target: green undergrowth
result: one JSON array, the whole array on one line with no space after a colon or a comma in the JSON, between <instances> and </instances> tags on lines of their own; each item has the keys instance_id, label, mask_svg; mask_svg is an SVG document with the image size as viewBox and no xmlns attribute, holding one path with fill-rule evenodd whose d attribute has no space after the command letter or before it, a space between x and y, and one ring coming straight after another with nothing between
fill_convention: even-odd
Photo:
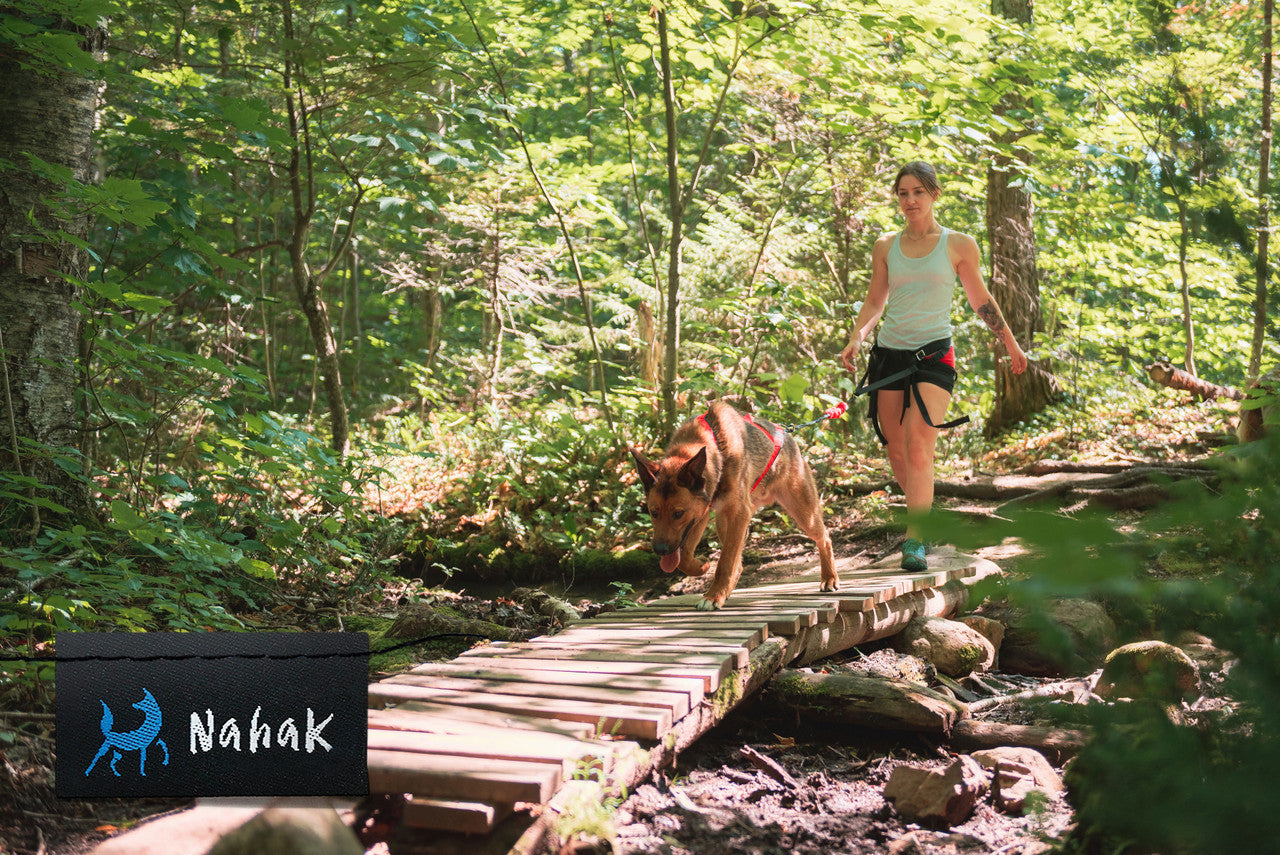
<instances>
[{"instance_id":1,"label":"green undergrowth","mask_svg":"<svg viewBox=\"0 0 1280 855\"><path fill-rule=\"evenodd\" d=\"M949 531L960 548L1016 537L1034 547L1018 579L978 584L977 596L1004 596L1030 610L1041 609L1055 597L1089 597L1103 602L1129 637L1174 640L1181 629L1201 632L1236 659L1215 694L1230 701L1222 710L1186 711L1195 726L1173 721L1161 704L1123 703L1077 709L1094 736L1071 767L1067 785L1078 823L1061 850L1076 855L1145 855L1156 852L1201 855L1270 851L1276 801L1272 780L1280 753L1280 431L1266 440L1232 448L1213 457L1218 479L1212 490L1195 480L1168 484L1170 500L1143 515L1113 515L1090 511L1071 516L1025 508L982 526L958 525Z\"/></svg>"}]
</instances>

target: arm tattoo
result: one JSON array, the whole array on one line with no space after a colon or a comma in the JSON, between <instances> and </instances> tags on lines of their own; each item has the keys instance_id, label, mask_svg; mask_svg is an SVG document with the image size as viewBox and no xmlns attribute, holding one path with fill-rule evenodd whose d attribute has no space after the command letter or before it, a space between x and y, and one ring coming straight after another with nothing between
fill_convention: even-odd
<instances>
[{"instance_id":1,"label":"arm tattoo","mask_svg":"<svg viewBox=\"0 0 1280 855\"><path fill-rule=\"evenodd\" d=\"M989 300L984 304L976 309L977 313L984 321L994 334L998 336L1002 334L1005 329L1005 323L999 309L993 300Z\"/></svg>"}]
</instances>

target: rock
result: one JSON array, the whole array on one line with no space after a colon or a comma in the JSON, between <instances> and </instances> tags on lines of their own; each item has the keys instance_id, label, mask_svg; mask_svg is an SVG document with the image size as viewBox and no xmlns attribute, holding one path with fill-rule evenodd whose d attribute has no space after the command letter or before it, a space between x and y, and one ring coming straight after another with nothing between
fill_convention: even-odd
<instances>
[{"instance_id":1,"label":"rock","mask_svg":"<svg viewBox=\"0 0 1280 855\"><path fill-rule=\"evenodd\" d=\"M1188 631L1183 631L1176 636L1173 643L1189 656L1200 666L1202 673L1221 671L1235 658L1232 653L1219 649L1211 639L1201 634Z\"/></svg>"},{"instance_id":2,"label":"rock","mask_svg":"<svg viewBox=\"0 0 1280 855\"><path fill-rule=\"evenodd\" d=\"M966 820L989 787L988 775L977 762L968 756L962 756L944 770L936 771L905 765L894 768L885 787L884 796L905 820L923 824L953 826Z\"/></svg>"},{"instance_id":3,"label":"rock","mask_svg":"<svg viewBox=\"0 0 1280 855\"><path fill-rule=\"evenodd\" d=\"M1093 691L1104 699L1127 698L1135 699L1148 698L1168 702L1199 696L1200 683L1197 665L1182 649L1161 641L1151 640L1124 645L1110 652Z\"/></svg>"},{"instance_id":4,"label":"rock","mask_svg":"<svg viewBox=\"0 0 1280 855\"><path fill-rule=\"evenodd\" d=\"M960 618L960 621L981 634L990 641L996 653L996 660L999 661L999 654L1006 630L1005 626L998 621L978 615L968 615Z\"/></svg>"},{"instance_id":5,"label":"rock","mask_svg":"<svg viewBox=\"0 0 1280 855\"><path fill-rule=\"evenodd\" d=\"M925 855L926 851L920 838L919 832L913 831L896 839L889 844L886 855Z\"/></svg>"},{"instance_id":6,"label":"rock","mask_svg":"<svg viewBox=\"0 0 1280 855\"><path fill-rule=\"evenodd\" d=\"M1027 770L1035 785L1050 793L1056 794L1065 793L1065 787L1060 776L1042 753L1030 748L1005 746L972 752L971 756L985 768L994 770L999 765L1015 764Z\"/></svg>"},{"instance_id":7,"label":"rock","mask_svg":"<svg viewBox=\"0 0 1280 855\"><path fill-rule=\"evenodd\" d=\"M209 851L207 855L364 855L365 850L351 829L344 824L332 808L273 807L269 808L219 839Z\"/></svg>"},{"instance_id":8,"label":"rock","mask_svg":"<svg viewBox=\"0 0 1280 855\"><path fill-rule=\"evenodd\" d=\"M994 663L995 649L991 642L976 630L961 622L937 617L928 617L916 615L894 639L895 650L917 656L932 664L942 673L952 677L963 677L975 671L985 671Z\"/></svg>"},{"instance_id":9,"label":"rock","mask_svg":"<svg viewBox=\"0 0 1280 855\"><path fill-rule=\"evenodd\" d=\"M1013 815L1022 815L1028 798L1032 792L1040 792L1046 798L1064 793L1065 787L1060 777L1045 757L1033 749L1017 747L1002 747L974 752L971 756L985 768L992 771L992 802L998 810Z\"/></svg>"},{"instance_id":10,"label":"rock","mask_svg":"<svg viewBox=\"0 0 1280 855\"><path fill-rule=\"evenodd\" d=\"M980 610L980 615L1001 622L1006 627L1001 649L1001 666L1004 671L1035 676L1083 675L1092 672L1115 645L1116 635L1115 624L1100 605L1091 601L1076 599L1056 599L1042 612L1034 613L1002 603L985 603Z\"/></svg>"},{"instance_id":11,"label":"rock","mask_svg":"<svg viewBox=\"0 0 1280 855\"><path fill-rule=\"evenodd\" d=\"M992 801L997 810L1012 815L1022 815L1029 795L1037 790L1029 769L1016 763L1002 763L995 771L992 781Z\"/></svg>"}]
</instances>

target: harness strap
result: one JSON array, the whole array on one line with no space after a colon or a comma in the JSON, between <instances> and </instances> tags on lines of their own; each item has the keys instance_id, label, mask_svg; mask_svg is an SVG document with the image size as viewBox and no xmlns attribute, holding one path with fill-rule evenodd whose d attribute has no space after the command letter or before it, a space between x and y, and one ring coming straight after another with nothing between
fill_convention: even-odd
<instances>
[{"instance_id":1,"label":"harness strap","mask_svg":"<svg viewBox=\"0 0 1280 855\"><path fill-rule=\"evenodd\" d=\"M773 451L768 462L751 487L751 493L757 488L771 469L780 453L782 445L782 430L776 428L773 433L762 425L754 421L750 414L742 413L744 419L765 433L770 439L773 445ZM705 414L698 416L698 420L705 430L711 435L713 442L718 443L718 436L707 419Z\"/></svg>"},{"instance_id":2,"label":"harness strap","mask_svg":"<svg viewBox=\"0 0 1280 855\"><path fill-rule=\"evenodd\" d=\"M780 453L782 445L782 433L780 429L775 428L775 432L771 432L762 425L754 421L750 414L744 414L744 418L751 424L763 431L770 439L773 445L773 451L766 465L751 487L751 493L758 487L770 470Z\"/></svg>"},{"instance_id":3,"label":"harness strap","mask_svg":"<svg viewBox=\"0 0 1280 855\"><path fill-rule=\"evenodd\" d=\"M941 350L930 354L921 349L915 353L915 361L911 366L880 379L870 384L865 384L870 368L870 364L853 395L857 396L877 391L905 377L912 377L907 386L911 394L903 396L903 405L899 421L901 425L913 397L920 411L923 420L928 426L939 430L952 428L969 422L971 418L967 414L942 424L933 424L914 377L919 371L920 363L937 358L946 352ZM878 415L878 396L870 395L868 414L879 441L883 444L887 444L887 440L880 427Z\"/></svg>"}]
</instances>

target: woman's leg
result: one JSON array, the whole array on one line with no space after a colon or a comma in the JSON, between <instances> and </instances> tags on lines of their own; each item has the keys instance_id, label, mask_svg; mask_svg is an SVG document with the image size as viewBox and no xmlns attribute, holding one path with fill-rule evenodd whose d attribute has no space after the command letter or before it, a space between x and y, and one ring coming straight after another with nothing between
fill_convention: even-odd
<instances>
[{"instance_id":1,"label":"woman's leg","mask_svg":"<svg viewBox=\"0 0 1280 855\"><path fill-rule=\"evenodd\" d=\"M910 520L907 532L908 538L916 538L918 533L913 521L931 509L934 492L934 456L938 430L926 424L913 395L910 406L901 420L904 392L880 391L877 404L881 428L887 441L886 450L894 476L904 494ZM935 424L943 422L951 399L951 392L930 383L920 383L918 388L928 410L930 420Z\"/></svg>"}]
</instances>

